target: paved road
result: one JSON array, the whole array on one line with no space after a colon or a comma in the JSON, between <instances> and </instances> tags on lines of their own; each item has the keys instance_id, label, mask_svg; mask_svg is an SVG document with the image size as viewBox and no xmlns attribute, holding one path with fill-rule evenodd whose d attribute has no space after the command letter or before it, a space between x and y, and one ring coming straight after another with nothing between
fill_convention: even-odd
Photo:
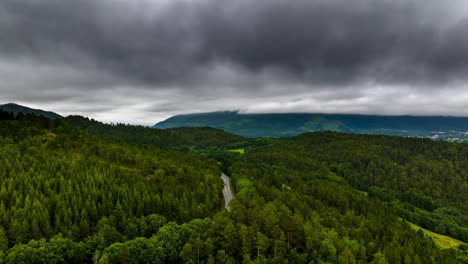
<instances>
[{"instance_id":1,"label":"paved road","mask_svg":"<svg viewBox=\"0 0 468 264\"><path fill-rule=\"evenodd\" d=\"M234 197L231 191L229 178L226 174L222 173L221 174L221 179L223 180L224 184L223 193L225 201L225 208L228 210L230 210L229 203L233 198Z\"/></svg>"}]
</instances>

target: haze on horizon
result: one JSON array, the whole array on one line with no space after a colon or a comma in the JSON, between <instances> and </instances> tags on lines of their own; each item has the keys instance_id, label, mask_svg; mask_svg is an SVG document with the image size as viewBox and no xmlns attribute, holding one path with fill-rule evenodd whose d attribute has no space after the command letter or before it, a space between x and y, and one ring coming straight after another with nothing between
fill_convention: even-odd
<instances>
[{"instance_id":1,"label":"haze on horizon","mask_svg":"<svg viewBox=\"0 0 468 264\"><path fill-rule=\"evenodd\" d=\"M0 8L0 104L10 102L57 112L63 115L80 114L103 121L151 125L175 114L239 109L245 113L292 112L349 113L403 115L439 115L468 116L468 4L462 0L445 1L429 0L135 0L86 0L74 1L52 0L1 0Z\"/></svg>"}]
</instances>

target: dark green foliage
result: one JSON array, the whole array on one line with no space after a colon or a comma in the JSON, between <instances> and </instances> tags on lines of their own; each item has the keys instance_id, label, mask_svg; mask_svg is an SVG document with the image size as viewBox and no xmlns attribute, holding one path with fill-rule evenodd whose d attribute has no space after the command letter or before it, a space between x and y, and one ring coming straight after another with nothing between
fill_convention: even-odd
<instances>
[{"instance_id":1,"label":"dark green foliage","mask_svg":"<svg viewBox=\"0 0 468 264\"><path fill-rule=\"evenodd\" d=\"M452 182L466 183L465 164L466 145L385 137L360 136L329 133L312 134L284 140L266 139L248 140L216 130L174 130L178 137L171 137L157 130L132 126L92 124L87 128L73 124L89 132L82 132L67 122L28 115L13 116L0 113L0 263L443 263L463 263L462 249L442 250L420 232L414 232L405 221L399 219L400 210L407 206L429 213L451 216L461 228L466 196L446 193L456 186ZM406 178L397 179L409 184L400 190L387 175L380 176L379 166L387 169L393 166L386 164L395 160L400 164L396 172L401 173L424 161L441 162L440 167L452 163L445 182L441 176L427 178L437 190L428 190L429 183L419 180L412 183ZM231 176L235 199L230 202L231 212L224 209L219 165ZM187 142L201 142L197 149L189 153L173 151L180 144L186 146ZM168 142L161 150L157 138L146 144L136 137L151 138L152 131ZM418 180L426 171L417 166L405 177ZM239 146L246 147L245 155L225 151ZM102 138L90 134L104 135L104 128L114 135ZM369 197L356 190L353 185L369 192ZM440 173L437 166L429 166L429 172ZM135 133L133 137L124 137L125 133ZM94 121L81 120L85 125Z\"/></svg>"},{"instance_id":2,"label":"dark green foliage","mask_svg":"<svg viewBox=\"0 0 468 264\"><path fill-rule=\"evenodd\" d=\"M184 151L189 151L203 147L222 145L227 145L233 143L237 143L248 140L240 136L228 133L220 130L207 127L197 128L185 127L163 130L140 126L133 126L121 124L104 124L94 120L79 116L67 116L64 120L76 127L91 134L114 139L125 142L143 144Z\"/></svg>"},{"instance_id":3,"label":"dark green foliage","mask_svg":"<svg viewBox=\"0 0 468 264\"><path fill-rule=\"evenodd\" d=\"M427 229L454 237L463 241L468 242L468 157L468 143L453 143L433 141L426 139L347 134L328 132L304 134L293 138L280 140L272 147L260 149L250 154L249 159L255 160L301 172L314 177L338 181L342 179L357 188L368 193L371 197L375 197L392 204L397 208L400 215L413 222Z\"/></svg>"}]
</instances>

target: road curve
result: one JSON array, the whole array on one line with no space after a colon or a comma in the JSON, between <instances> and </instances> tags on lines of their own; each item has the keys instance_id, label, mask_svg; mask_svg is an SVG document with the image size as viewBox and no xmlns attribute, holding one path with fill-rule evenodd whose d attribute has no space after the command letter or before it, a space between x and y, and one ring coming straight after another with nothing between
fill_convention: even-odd
<instances>
[{"instance_id":1,"label":"road curve","mask_svg":"<svg viewBox=\"0 0 468 264\"><path fill-rule=\"evenodd\" d=\"M226 174L222 173L221 174L221 179L223 180L224 184L223 193L225 201L225 207L228 211L230 210L229 203L233 198L234 197L231 191L229 178Z\"/></svg>"}]
</instances>

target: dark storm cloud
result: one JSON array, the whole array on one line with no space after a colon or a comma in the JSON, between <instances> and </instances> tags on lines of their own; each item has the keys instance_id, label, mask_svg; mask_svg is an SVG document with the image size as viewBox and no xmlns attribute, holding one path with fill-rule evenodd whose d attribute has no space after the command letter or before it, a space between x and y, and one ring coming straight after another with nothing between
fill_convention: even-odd
<instances>
[{"instance_id":1,"label":"dark storm cloud","mask_svg":"<svg viewBox=\"0 0 468 264\"><path fill-rule=\"evenodd\" d=\"M232 61L252 70L260 70L269 67L277 67L291 73L302 76L307 81L325 83L356 81L370 79L388 83L399 82L445 82L460 78L465 79L468 63L468 20L466 16L459 17L457 1L448 3L439 1L405 0L323 0L313 1L303 0L283 1L273 0L245 1L218 1L202 12L202 24L201 28L204 44L203 51L208 60L224 59Z\"/></svg>"},{"instance_id":2,"label":"dark storm cloud","mask_svg":"<svg viewBox=\"0 0 468 264\"><path fill-rule=\"evenodd\" d=\"M153 0L0 0L0 100L12 101L69 113L81 113L105 120L151 123L148 119L157 114L159 118L178 113L233 109L255 112L304 111L403 114L444 114L467 115L468 93L465 84L468 78L468 6L464 0L441 1L436 0Z\"/></svg>"},{"instance_id":3,"label":"dark storm cloud","mask_svg":"<svg viewBox=\"0 0 468 264\"><path fill-rule=\"evenodd\" d=\"M468 25L466 18L453 25L442 15L453 15L450 5L433 1L406 1L394 0L390 1L362 0L346 1L342 0L320 1L260 1L263 5L258 5L248 9L247 5L241 8L245 13L240 23L211 23L212 27L208 36L212 37L208 50L213 51L253 68L261 68L267 65L274 65L294 71L310 72L314 78L314 72L337 77L344 75L355 76L361 73L378 73L368 68L377 66L384 70L393 70L396 78L400 77L408 78L398 67L422 69L442 77L458 71L465 71L468 61L467 31ZM222 20L226 15L221 13L221 17L214 20ZM226 16L234 17L235 11ZM450 14L445 14L446 9Z\"/></svg>"},{"instance_id":4,"label":"dark storm cloud","mask_svg":"<svg viewBox=\"0 0 468 264\"><path fill-rule=\"evenodd\" d=\"M74 1L52 0L3 0L0 4L2 37L0 46L3 52L25 54L72 63L94 63L101 71L108 71L142 83L170 82L193 78L209 65L226 61L254 72L272 68L281 70L295 78L299 76L306 82L321 83L359 81L363 79L375 79L386 83L411 81L445 82L466 77L468 61L468 18L452 19L457 15L457 1L446 3L430 0L313 0L283 0L229 1L225 0L195 1L136 1L86 0ZM78 56L89 57L92 61L75 61Z\"/></svg>"}]
</instances>

